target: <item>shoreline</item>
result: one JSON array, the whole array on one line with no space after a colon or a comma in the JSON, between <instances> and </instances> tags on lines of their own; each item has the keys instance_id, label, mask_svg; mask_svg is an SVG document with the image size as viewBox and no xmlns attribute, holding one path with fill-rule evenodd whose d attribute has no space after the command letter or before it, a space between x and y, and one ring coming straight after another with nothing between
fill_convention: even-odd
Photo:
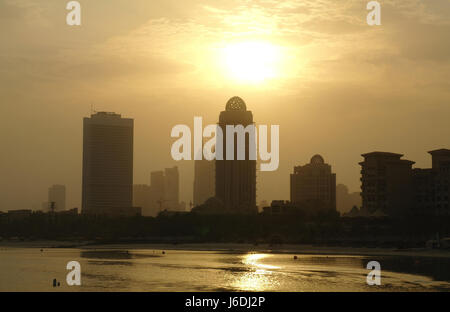
<instances>
[{"instance_id":1,"label":"shoreline","mask_svg":"<svg viewBox=\"0 0 450 312\"><path fill-rule=\"evenodd\" d=\"M0 249L19 248L74 249L102 249L106 250L111 249L124 249L135 250L139 249L158 250L202 251L219 252L231 252L242 253L255 252L281 254L314 255L358 256L398 256L421 257L439 257L450 258L450 250L419 248L400 249L392 248L345 247L340 247L291 244L272 246L265 244L254 245L252 244L227 243L189 243L179 244L155 243L114 243L108 244L91 241L76 242L66 241L29 241L25 242L7 241L0 241Z\"/></svg>"}]
</instances>

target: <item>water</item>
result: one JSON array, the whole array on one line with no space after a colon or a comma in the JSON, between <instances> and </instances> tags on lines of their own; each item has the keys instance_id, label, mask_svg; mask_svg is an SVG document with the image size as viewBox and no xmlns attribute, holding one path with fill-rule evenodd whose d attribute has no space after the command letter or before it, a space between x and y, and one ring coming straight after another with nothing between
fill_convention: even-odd
<instances>
[{"instance_id":1,"label":"water","mask_svg":"<svg viewBox=\"0 0 450 312\"><path fill-rule=\"evenodd\" d=\"M298 255L295 260L293 254L251 253L169 250L163 254L161 250L125 249L96 250L92 249L45 249L41 252L40 248L1 248L0 253L0 291L450 291L450 258L417 258L401 256L379 257L328 255ZM81 264L82 278L82 285L69 287L66 283L66 264L73 259ZM382 284L378 286L368 286L366 282L367 273L366 264L373 259L379 261L382 269ZM60 282L60 287L53 288L53 278Z\"/></svg>"}]
</instances>

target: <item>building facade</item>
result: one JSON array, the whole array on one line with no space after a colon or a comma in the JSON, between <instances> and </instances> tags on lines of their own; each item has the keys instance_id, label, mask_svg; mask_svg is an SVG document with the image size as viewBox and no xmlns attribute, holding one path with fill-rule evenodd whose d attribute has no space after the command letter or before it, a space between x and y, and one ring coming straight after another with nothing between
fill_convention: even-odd
<instances>
[{"instance_id":1,"label":"building facade","mask_svg":"<svg viewBox=\"0 0 450 312\"><path fill-rule=\"evenodd\" d=\"M223 135L222 147L223 155L223 160L216 159L215 164L215 189L216 197L223 202L225 210L230 213L251 214L257 213L256 198L256 160L251 160L249 156L249 148L250 144L256 144L256 142L250 142L251 137L245 132L245 156L243 160L238 160L237 155L238 137L236 133L232 141L234 146L234 160L226 159L227 151L227 126L233 126L242 125L244 128L250 125L254 125L252 112L247 110L245 102L240 97L233 97L227 102L225 111L220 112L218 126L222 129Z\"/></svg>"},{"instance_id":2,"label":"building facade","mask_svg":"<svg viewBox=\"0 0 450 312\"><path fill-rule=\"evenodd\" d=\"M179 173L177 166L170 168L166 168L163 170L151 172L150 185L150 216L156 216L162 211L166 210L173 211L185 211L185 204L181 204L179 201Z\"/></svg>"},{"instance_id":3,"label":"building facade","mask_svg":"<svg viewBox=\"0 0 450 312\"><path fill-rule=\"evenodd\" d=\"M314 155L311 159L309 164L294 167L294 171L290 176L290 199L291 203L305 208L309 210L336 210L336 174L332 172L331 166L325 162L322 156L318 155Z\"/></svg>"},{"instance_id":4,"label":"building facade","mask_svg":"<svg viewBox=\"0 0 450 312\"><path fill-rule=\"evenodd\" d=\"M370 153L362 154L364 161L359 163L361 166L361 183L362 209L369 214L373 214L378 211L391 216L407 214L412 204L412 169L413 161L402 159L403 155L394 153L382 152L372 152Z\"/></svg>"},{"instance_id":5,"label":"building facade","mask_svg":"<svg viewBox=\"0 0 450 312\"><path fill-rule=\"evenodd\" d=\"M450 149L439 149L428 152L432 155L432 169L435 173L434 183L435 187L435 203L434 214L437 215L450 215L450 203L449 199L450 191Z\"/></svg>"},{"instance_id":6,"label":"building facade","mask_svg":"<svg viewBox=\"0 0 450 312\"><path fill-rule=\"evenodd\" d=\"M99 112L94 114L89 118L84 118L83 127L83 157L82 200L82 213L87 214L122 215L126 215L129 210L131 214L135 214L137 210L132 208L133 184L133 130L134 126L133 119L123 118L119 114L104 112Z\"/></svg>"},{"instance_id":7,"label":"building facade","mask_svg":"<svg viewBox=\"0 0 450 312\"><path fill-rule=\"evenodd\" d=\"M449 199L450 191L450 150L446 149L440 149L427 152L432 155L432 168L423 169L417 168L413 169L413 199L414 203L412 207L414 215L432 215L437 216L450 215L450 203Z\"/></svg>"}]
</instances>

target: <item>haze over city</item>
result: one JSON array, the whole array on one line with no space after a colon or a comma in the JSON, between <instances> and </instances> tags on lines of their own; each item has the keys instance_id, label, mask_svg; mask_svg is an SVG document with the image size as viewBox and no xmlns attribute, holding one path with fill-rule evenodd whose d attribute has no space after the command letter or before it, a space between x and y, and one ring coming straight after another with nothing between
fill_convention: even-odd
<instances>
[{"instance_id":1,"label":"haze over city","mask_svg":"<svg viewBox=\"0 0 450 312\"><path fill-rule=\"evenodd\" d=\"M2 102L0 107L2 152L0 156L1 187L0 210L28 209L46 200L48 187L54 184L65 184L67 191L67 208L81 207L82 122L92 111L113 111L134 120L134 184L149 183L151 171L178 166L180 173L180 201L192 201L194 161L175 162L170 155L170 129L177 124L192 125L194 116L202 116L205 124L216 123L230 96L238 95L244 99L257 124L280 124L280 163L277 172L258 172L257 200L289 199L289 176L294 166L306 164L314 154L321 154L333 167L338 183L344 183L352 192L360 190L360 154L372 151L387 151L399 153L416 162L415 167L431 167L427 151L448 146L450 102L450 3L446 1L382 1L382 27L371 27L366 24L366 1L214 1L161 2L137 1L82 1L82 26L69 28L65 23L67 10L55 1L1 1L0 6L0 31L3 43L0 47L0 91Z\"/></svg>"}]
</instances>

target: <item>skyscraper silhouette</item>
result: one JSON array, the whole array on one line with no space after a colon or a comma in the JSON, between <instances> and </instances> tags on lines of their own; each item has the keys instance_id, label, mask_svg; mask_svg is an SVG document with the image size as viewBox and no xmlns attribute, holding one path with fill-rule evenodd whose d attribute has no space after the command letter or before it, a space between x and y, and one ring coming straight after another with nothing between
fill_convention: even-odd
<instances>
[{"instance_id":1,"label":"skyscraper silhouette","mask_svg":"<svg viewBox=\"0 0 450 312\"><path fill-rule=\"evenodd\" d=\"M253 117L252 112L247 110L245 102L240 97L233 97L226 103L226 109L220 113L218 126L222 129L223 135L223 160L216 160L216 176L215 180L216 190L216 197L222 201L226 210L231 213L257 213L256 200L256 160L250 160L249 155L249 145L257 142L250 142L250 136L245 132L245 160L237 160L237 143L238 139L236 133L234 133L234 160L226 159L227 151L227 124L232 126L241 125L245 127L249 125L253 125Z\"/></svg>"},{"instance_id":2,"label":"skyscraper silhouette","mask_svg":"<svg viewBox=\"0 0 450 312\"><path fill-rule=\"evenodd\" d=\"M99 112L88 118L84 118L83 139L83 174L82 197L82 212L88 214L104 214L108 215L125 214L135 214L132 208L133 168L133 119L123 118L118 114L103 112Z\"/></svg>"},{"instance_id":3,"label":"skyscraper silhouette","mask_svg":"<svg viewBox=\"0 0 450 312\"><path fill-rule=\"evenodd\" d=\"M389 152L372 152L370 153L362 154L364 161L359 163L361 166L361 173L362 207L363 211L372 214L378 211L388 215L402 215L410 210L412 202L412 169L413 161L402 159L403 155Z\"/></svg>"},{"instance_id":4,"label":"skyscraper silhouette","mask_svg":"<svg viewBox=\"0 0 450 312\"><path fill-rule=\"evenodd\" d=\"M317 154L312 157L309 164L294 167L294 173L290 175L290 195L292 203L299 204L312 210L336 210L336 174L332 173L331 166L325 162L322 156Z\"/></svg>"},{"instance_id":5,"label":"skyscraper silhouette","mask_svg":"<svg viewBox=\"0 0 450 312\"><path fill-rule=\"evenodd\" d=\"M179 201L179 172L177 166L170 168L165 168L164 171L155 171L151 172L150 198L151 214L153 216L155 216L163 210L178 211L183 208Z\"/></svg>"},{"instance_id":6,"label":"skyscraper silhouette","mask_svg":"<svg viewBox=\"0 0 450 312\"><path fill-rule=\"evenodd\" d=\"M450 215L450 149L439 149L427 152L432 156L432 168L420 169L422 168L414 168L412 173L413 175L413 203L414 214L421 215L425 215L446 216Z\"/></svg>"}]
</instances>

